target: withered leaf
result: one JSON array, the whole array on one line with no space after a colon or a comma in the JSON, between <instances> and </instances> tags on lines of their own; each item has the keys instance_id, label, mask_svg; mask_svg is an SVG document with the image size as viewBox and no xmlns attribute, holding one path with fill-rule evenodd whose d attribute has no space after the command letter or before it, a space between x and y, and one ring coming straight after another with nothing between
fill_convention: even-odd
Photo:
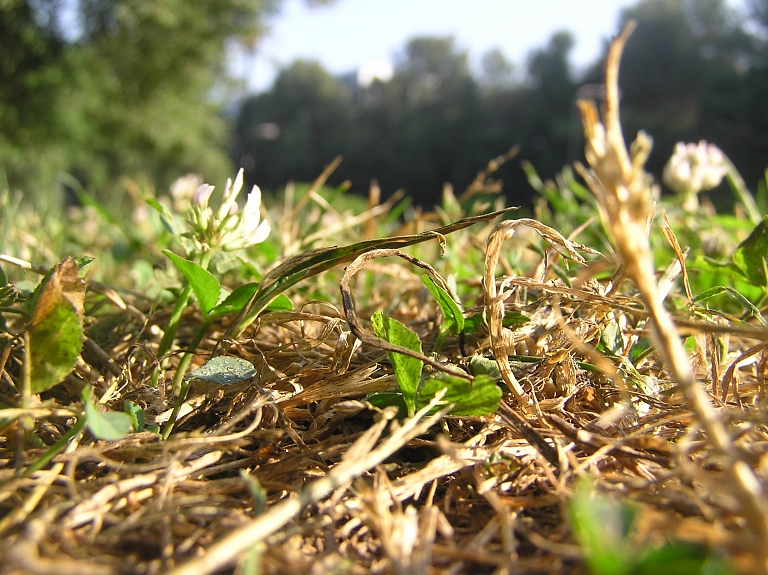
<instances>
[{"instance_id":1,"label":"withered leaf","mask_svg":"<svg viewBox=\"0 0 768 575\"><path fill-rule=\"evenodd\" d=\"M86 286L85 281L79 277L79 266L70 258L53 268L36 290L34 307L28 331L31 363L31 393L39 393L53 387L62 381L73 368L81 350L83 335L82 329Z\"/></svg>"}]
</instances>

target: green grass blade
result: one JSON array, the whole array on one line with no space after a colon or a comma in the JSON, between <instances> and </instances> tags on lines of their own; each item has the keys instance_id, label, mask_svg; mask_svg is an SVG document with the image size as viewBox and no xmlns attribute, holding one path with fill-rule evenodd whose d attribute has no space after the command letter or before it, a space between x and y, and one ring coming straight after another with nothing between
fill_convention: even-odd
<instances>
[{"instance_id":1,"label":"green grass blade","mask_svg":"<svg viewBox=\"0 0 768 575\"><path fill-rule=\"evenodd\" d=\"M337 246L310 250L290 258L265 275L258 290L222 339L236 339L258 316L276 296L300 281L314 276L327 270L351 261L361 254L374 249L400 248L435 239L475 224L488 221L517 209L515 206L505 209L481 215L461 219L447 226L443 226L430 231L418 234L365 241L341 247Z\"/></svg>"},{"instance_id":2,"label":"green grass blade","mask_svg":"<svg viewBox=\"0 0 768 575\"><path fill-rule=\"evenodd\" d=\"M451 335L456 335L464 329L464 318L462 313L453 297L442 287L437 285L431 277L426 274L422 276L422 281L438 303L443 316L443 329L447 330Z\"/></svg>"},{"instance_id":3,"label":"green grass blade","mask_svg":"<svg viewBox=\"0 0 768 575\"><path fill-rule=\"evenodd\" d=\"M741 305L746 310L749 315L753 317L764 326L768 327L768 323L760 311L749 299L732 287L724 286L715 286L706 290L694 298L693 302L701 302L721 294L725 294L729 296Z\"/></svg>"}]
</instances>

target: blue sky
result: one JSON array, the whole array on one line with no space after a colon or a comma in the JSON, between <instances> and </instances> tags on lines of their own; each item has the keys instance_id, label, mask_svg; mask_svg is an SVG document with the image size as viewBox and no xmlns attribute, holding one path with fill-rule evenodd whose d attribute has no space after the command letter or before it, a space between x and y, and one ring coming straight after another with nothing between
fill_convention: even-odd
<instances>
[{"instance_id":1,"label":"blue sky","mask_svg":"<svg viewBox=\"0 0 768 575\"><path fill-rule=\"evenodd\" d=\"M459 47L468 50L473 67L477 68L482 54L496 47L513 63L518 74L523 74L528 51L545 45L553 32L566 29L572 32L576 40L571 59L577 72L600 56L605 39L615 33L620 9L636 4L637 0L336 0L332 5L309 8L303 0L285 0L281 11L270 23L270 30L252 58L234 57L231 68L237 75L246 79L250 91L259 91L269 87L279 68L298 58L319 60L333 75L352 72L367 62L391 62L409 39L417 35L454 36ZM729 4L743 7L743 0L729 0Z\"/></svg>"}]
</instances>

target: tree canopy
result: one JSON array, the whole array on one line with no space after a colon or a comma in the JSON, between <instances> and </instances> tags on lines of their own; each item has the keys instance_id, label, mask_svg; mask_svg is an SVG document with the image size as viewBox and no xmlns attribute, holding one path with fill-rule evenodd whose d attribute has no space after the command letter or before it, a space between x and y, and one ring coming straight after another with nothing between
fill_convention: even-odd
<instances>
[{"instance_id":1,"label":"tree canopy","mask_svg":"<svg viewBox=\"0 0 768 575\"><path fill-rule=\"evenodd\" d=\"M364 192L373 178L389 193L401 187L418 203L428 206L439 200L444 181L466 187L491 158L501 155L517 143L523 144L523 157L548 170L560 169L566 158L572 100L577 86L572 80L567 56L574 42L569 32L556 33L547 46L530 54L526 82L521 86L512 81L512 66L497 49L483 58L483 74L477 79L470 70L468 53L457 46L453 37L421 37L410 40L397 58L394 76L388 82L376 81L367 88L337 81L316 63L298 62L282 70L271 90L244 100L234 134L234 161L245 166L249 180L271 189L279 188L290 179L310 178L339 153L345 158L335 177L350 180L356 190ZM520 169L508 168L501 176L519 190L518 197L529 193ZM274 122L280 131L274 138L265 138L261 127ZM302 89L286 95L285 86L301 84ZM301 138L295 136L300 130L306 135Z\"/></svg>"},{"instance_id":2,"label":"tree canopy","mask_svg":"<svg viewBox=\"0 0 768 575\"><path fill-rule=\"evenodd\" d=\"M377 179L387 193L401 187L427 208L438 201L443 182L451 182L460 189L469 184L487 161L520 144L520 158L530 161L544 176L553 177L567 162L581 158L581 128L574 102L579 97L601 97L597 85L602 84L602 59L577 77L569 58L575 40L565 31L554 34L546 45L531 52L520 77L512 76L513 65L497 50L484 55L479 73L472 73L467 52L458 47L453 38L414 38L402 49L392 80L362 87L336 80L339 90L329 89L333 79L316 64L305 63L284 68L271 91L245 100L234 135L233 160L247 168L249 180L274 190L292 179L310 178L339 153L345 158L335 178L351 180L354 189L363 193L372 179ZM642 128L651 133L656 143L649 167L658 175L677 141L706 139L721 146L741 170L751 187L761 178L768 152L768 124L764 97L768 83L768 20L765 0L752 0L751 21L744 21L721 0L643 0L622 13L618 26L631 18L639 23L625 53L621 71L622 105L628 136ZM528 201L532 192L517 161L501 170L506 195L513 204ZM297 74L311 66L317 86L300 90L301 103L283 96L283 84L298 81ZM261 137L253 124L274 123L280 135L270 140ZM295 137L299 128L312 133L308 140ZM321 107L316 93L327 94Z\"/></svg>"},{"instance_id":3,"label":"tree canopy","mask_svg":"<svg viewBox=\"0 0 768 575\"><path fill-rule=\"evenodd\" d=\"M499 172L510 202L526 202L532 194L518 160L528 160L547 178L581 155L581 129L574 103L578 97L600 97L602 62L578 74L569 59L574 40L566 30L553 35L547 44L532 51L523 65L510 63L498 49L482 56L480 69L473 71L468 53L452 37L412 39L401 49L392 79L360 87L352 76L335 78L315 62L297 61L283 69L270 89L239 102L233 117L234 83L226 74L227 46L234 42L253 48L265 29L265 20L279 9L283 0L80 0L66 4L56 0L9 0L0 4L0 164L11 187L39 195L51 191L62 173L68 173L96 192L107 195L124 176L145 179L163 190L174 178L192 170L210 181L222 181L237 165L245 168L249 181L275 191L291 180L311 180L339 153L345 160L333 178L350 180L355 191L364 192L374 178L388 194L401 187L426 207L438 201L444 181L463 189L489 161L519 143L521 155ZM639 24L627 47L621 72L623 118L628 135L645 128L657 142L648 167L658 174L677 141L706 139L719 145L736 164L752 187L762 175L768 147L768 0L749 0L747 18L741 17L722 0L642 0L622 13L620 23L633 18Z\"/></svg>"},{"instance_id":4,"label":"tree canopy","mask_svg":"<svg viewBox=\"0 0 768 575\"><path fill-rule=\"evenodd\" d=\"M197 171L218 179L231 170L227 153L228 127L220 112L226 94L225 51L227 41L253 43L259 35L264 17L277 9L280 0L82 0L65 6L55 0L11 0L0 4L0 162L12 187L49 189L61 170L73 173L89 187L106 189L121 176L144 176L161 186L185 171Z\"/></svg>"}]
</instances>

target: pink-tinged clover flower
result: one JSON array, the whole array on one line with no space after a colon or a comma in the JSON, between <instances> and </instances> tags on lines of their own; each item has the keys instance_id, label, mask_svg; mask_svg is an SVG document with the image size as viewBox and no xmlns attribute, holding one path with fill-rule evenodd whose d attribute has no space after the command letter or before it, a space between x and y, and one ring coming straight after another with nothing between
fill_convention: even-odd
<instances>
[{"instance_id":1,"label":"pink-tinged clover flower","mask_svg":"<svg viewBox=\"0 0 768 575\"><path fill-rule=\"evenodd\" d=\"M196 190L193 195L191 201L192 206L202 209L206 208L208 206L208 202L215 187L207 184L201 184Z\"/></svg>"},{"instance_id":2,"label":"pink-tinged clover flower","mask_svg":"<svg viewBox=\"0 0 768 575\"><path fill-rule=\"evenodd\" d=\"M170 193L174 210L181 213L188 209L190 205L190 201L199 187L203 183L200 176L190 173L175 180L170 187Z\"/></svg>"},{"instance_id":3,"label":"pink-tinged clover flower","mask_svg":"<svg viewBox=\"0 0 768 575\"><path fill-rule=\"evenodd\" d=\"M213 217L213 211L208 205L209 200L215 187L207 184L201 184L196 189L191 199L188 214L188 221L192 229L194 237L201 236L205 236L212 223Z\"/></svg>"}]
</instances>

